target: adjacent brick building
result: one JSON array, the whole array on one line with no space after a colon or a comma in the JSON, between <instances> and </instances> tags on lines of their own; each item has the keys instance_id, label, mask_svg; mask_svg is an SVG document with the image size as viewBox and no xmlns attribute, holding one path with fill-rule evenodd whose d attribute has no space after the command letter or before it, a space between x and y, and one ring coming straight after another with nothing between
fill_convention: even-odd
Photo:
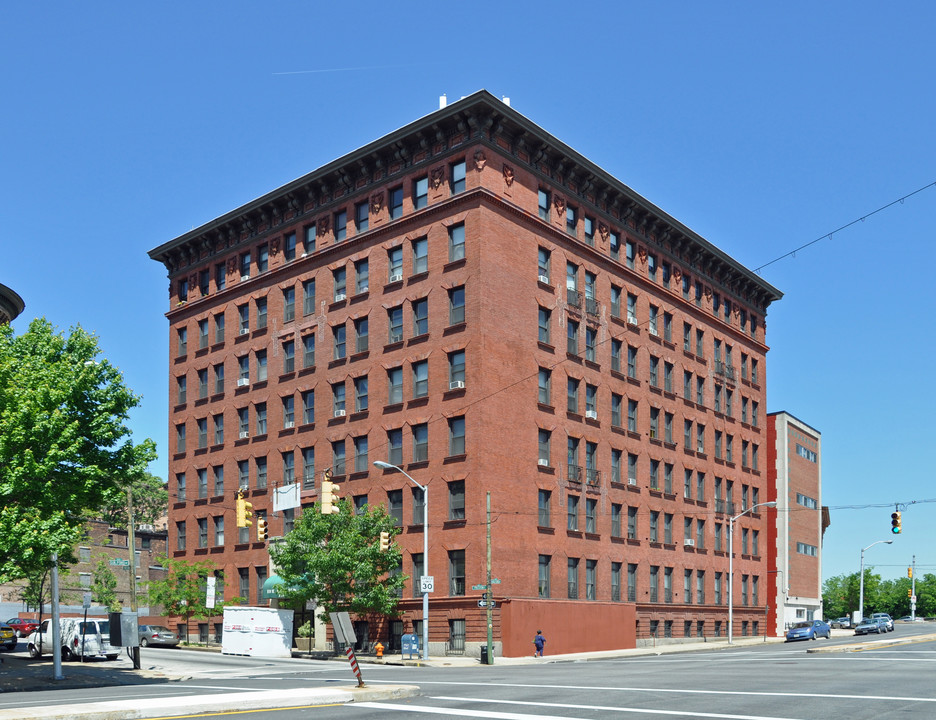
<instances>
[{"instance_id":1,"label":"adjacent brick building","mask_svg":"<svg viewBox=\"0 0 936 720\"><path fill-rule=\"evenodd\" d=\"M788 413L783 411L767 414L767 461L770 475L769 498L777 502L777 523L769 528L770 563L769 582L771 629L780 635L793 623L802 620L823 619L821 554L823 533L828 522L821 500L821 433Z\"/></svg>"},{"instance_id":2,"label":"adjacent brick building","mask_svg":"<svg viewBox=\"0 0 936 720\"><path fill-rule=\"evenodd\" d=\"M405 574L422 575L422 496L402 474L375 469L375 459L399 465L429 489L429 574L435 577L429 625L431 652L476 652L487 631L476 585L486 579L486 494L491 493L496 644L505 655L527 654L536 628L544 629L552 652L626 647L646 637L717 635L727 632L727 519L744 507L766 500L765 313L781 293L724 253L501 101L483 91L464 98L149 252L169 270L170 382L170 549L174 556L215 559L227 579L225 594L258 602L270 569L266 547L234 524L234 490L242 486L275 535L288 532L297 512L272 513L273 488L298 481L303 506L316 501L322 470L330 467L353 503L385 503L400 522ZM739 634L763 631L767 564L766 528L774 512L739 519L735 623ZM398 621L370 628L370 638L395 648L399 633L416 631L422 615L418 589L409 580Z\"/></svg>"}]
</instances>

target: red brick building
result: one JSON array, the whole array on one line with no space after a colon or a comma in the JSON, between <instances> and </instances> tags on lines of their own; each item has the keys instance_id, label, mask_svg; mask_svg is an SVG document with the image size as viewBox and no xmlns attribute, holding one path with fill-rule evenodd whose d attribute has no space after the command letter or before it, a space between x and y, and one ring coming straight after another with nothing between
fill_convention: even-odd
<instances>
[{"instance_id":1,"label":"red brick building","mask_svg":"<svg viewBox=\"0 0 936 720\"><path fill-rule=\"evenodd\" d=\"M780 634L797 621L823 618L821 556L823 535L827 522L821 500L821 433L786 412L776 412L767 415L767 457L769 480L769 499L777 502L777 523L769 529L769 586L771 631Z\"/></svg>"},{"instance_id":2,"label":"red brick building","mask_svg":"<svg viewBox=\"0 0 936 720\"><path fill-rule=\"evenodd\" d=\"M487 635L475 585L486 579L486 494L491 493L496 644L506 656L527 653L537 628L544 629L551 652L627 647L645 637L721 635L727 631L727 519L741 505L765 501L765 313L780 292L503 102L483 91L464 98L149 252L169 269L170 381L170 548L176 556L215 558L228 580L226 596L246 595L253 603L269 573L266 547L235 527L233 490L245 486L256 511L266 512L273 536L289 531L295 512L272 514L272 491L285 483L300 482L302 505L316 501L321 471L330 467L354 503L386 503L401 524L405 574L422 575L422 497L404 475L374 468L375 459L399 465L429 489L429 574L436 578L430 613L430 652L476 652ZM766 514L740 519L748 540L735 564L738 634L762 632L766 593ZM415 630L422 616L419 592L409 581L399 622L369 632L394 647L396 634Z\"/></svg>"}]
</instances>

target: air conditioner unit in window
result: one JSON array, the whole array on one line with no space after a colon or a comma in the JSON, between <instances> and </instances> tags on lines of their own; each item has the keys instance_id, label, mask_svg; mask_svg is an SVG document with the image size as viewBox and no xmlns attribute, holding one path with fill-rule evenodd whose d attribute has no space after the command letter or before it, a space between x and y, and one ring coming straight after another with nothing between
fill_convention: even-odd
<instances>
[{"instance_id":1,"label":"air conditioner unit in window","mask_svg":"<svg viewBox=\"0 0 936 720\"><path fill-rule=\"evenodd\" d=\"M545 284L549 284L549 277L544 275L539 275L537 280L541 283Z\"/></svg>"},{"instance_id":2,"label":"air conditioner unit in window","mask_svg":"<svg viewBox=\"0 0 936 720\"><path fill-rule=\"evenodd\" d=\"M450 382L450 390L461 389L465 388L465 381L455 380Z\"/></svg>"},{"instance_id":3,"label":"air conditioner unit in window","mask_svg":"<svg viewBox=\"0 0 936 720\"><path fill-rule=\"evenodd\" d=\"M247 378L239 378L237 384L238 387L242 387L249 386L249 379Z\"/></svg>"},{"instance_id":4,"label":"air conditioner unit in window","mask_svg":"<svg viewBox=\"0 0 936 720\"><path fill-rule=\"evenodd\" d=\"M249 438L249 431L240 431L239 434L239 439L245 439Z\"/></svg>"},{"instance_id":5,"label":"air conditioner unit in window","mask_svg":"<svg viewBox=\"0 0 936 720\"><path fill-rule=\"evenodd\" d=\"M685 540L684 538L684 546L689 547L694 547L694 540L690 538L686 538Z\"/></svg>"},{"instance_id":6,"label":"air conditioner unit in window","mask_svg":"<svg viewBox=\"0 0 936 720\"><path fill-rule=\"evenodd\" d=\"M342 409L340 410L335 410L334 413L334 417L336 418L341 417L345 417L346 415L346 411Z\"/></svg>"},{"instance_id":7,"label":"air conditioner unit in window","mask_svg":"<svg viewBox=\"0 0 936 720\"><path fill-rule=\"evenodd\" d=\"M389 276L389 282L392 283L402 281L403 277L402 274L394 274Z\"/></svg>"},{"instance_id":8,"label":"air conditioner unit in window","mask_svg":"<svg viewBox=\"0 0 936 720\"><path fill-rule=\"evenodd\" d=\"M291 429L295 427L295 423L292 421L286 421L288 422L284 422L284 429Z\"/></svg>"},{"instance_id":9,"label":"air conditioner unit in window","mask_svg":"<svg viewBox=\"0 0 936 720\"><path fill-rule=\"evenodd\" d=\"M242 280L240 281L244 281L249 279L249 275L241 275L240 279Z\"/></svg>"},{"instance_id":10,"label":"air conditioner unit in window","mask_svg":"<svg viewBox=\"0 0 936 720\"><path fill-rule=\"evenodd\" d=\"M543 467L549 467L549 461L546 459L538 459L538 466Z\"/></svg>"},{"instance_id":11,"label":"air conditioner unit in window","mask_svg":"<svg viewBox=\"0 0 936 720\"><path fill-rule=\"evenodd\" d=\"M241 328L239 332L240 335L245 335L249 334L250 331L249 328Z\"/></svg>"},{"instance_id":12,"label":"air conditioner unit in window","mask_svg":"<svg viewBox=\"0 0 936 720\"><path fill-rule=\"evenodd\" d=\"M587 410L584 416L588 419L597 419L597 412L592 410Z\"/></svg>"},{"instance_id":13,"label":"air conditioner unit in window","mask_svg":"<svg viewBox=\"0 0 936 720\"><path fill-rule=\"evenodd\" d=\"M628 315L627 320L628 324L635 325L639 324L638 323L636 317L634 316Z\"/></svg>"},{"instance_id":14,"label":"air conditioner unit in window","mask_svg":"<svg viewBox=\"0 0 936 720\"><path fill-rule=\"evenodd\" d=\"M628 485L636 486L637 485L637 481L636 478L628 478Z\"/></svg>"},{"instance_id":15,"label":"air conditioner unit in window","mask_svg":"<svg viewBox=\"0 0 936 720\"><path fill-rule=\"evenodd\" d=\"M334 301L337 302L343 301L347 298L345 293L336 293L335 296Z\"/></svg>"},{"instance_id":16,"label":"air conditioner unit in window","mask_svg":"<svg viewBox=\"0 0 936 720\"><path fill-rule=\"evenodd\" d=\"M658 331L654 326L653 328L652 326L648 328L651 335L655 336L659 335Z\"/></svg>"}]
</instances>

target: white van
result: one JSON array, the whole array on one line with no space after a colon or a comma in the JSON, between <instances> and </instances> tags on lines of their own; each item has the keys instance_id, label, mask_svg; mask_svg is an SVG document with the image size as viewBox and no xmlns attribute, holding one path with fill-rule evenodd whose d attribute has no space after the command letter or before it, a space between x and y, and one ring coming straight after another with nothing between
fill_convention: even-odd
<instances>
[{"instance_id":1,"label":"white van","mask_svg":"<svg viewBox=\"0 0 936 720\"><path fill-rule=\"evenodd\" d=\"M121 651L120 647L111 646L109 622L108 618L60 618L60 639L62 646L62 661L75 659L104 657L109 660L117 659ZM37 658L44 654L52 654L52 628L50 619L45 619L37 629L27 638L27 647L30 657Z\"/></svg>"}]
</instances>

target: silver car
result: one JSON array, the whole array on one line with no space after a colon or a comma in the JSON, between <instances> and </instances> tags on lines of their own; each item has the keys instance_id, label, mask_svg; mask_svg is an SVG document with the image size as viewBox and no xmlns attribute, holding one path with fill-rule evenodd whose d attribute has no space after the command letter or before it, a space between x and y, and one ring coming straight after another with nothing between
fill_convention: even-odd
<instances>
[{"instance_id":1,"label":"silver car","mask_svg":"<svg viewBox=\"0 0 936 720\"><path fill-rule=\"evenodd\" d=\"M883 613L873 613L871 616L872 619L878 619L883 620L887 631L890 632L894 630L894 623L892 619L889 614Z\"/></svg>"},{"instance_id":2,"label":"silver car","mask_svg":"<svg viewBox=\"0 0 936 720\"><path fill-rule=\"evenodd\" d=\"M146 647L152 645L174 647L178 645L180 641L178 635L164 626L158 625L139 625L139 643L141 647Z\"/></svg>"}]
</instances>

